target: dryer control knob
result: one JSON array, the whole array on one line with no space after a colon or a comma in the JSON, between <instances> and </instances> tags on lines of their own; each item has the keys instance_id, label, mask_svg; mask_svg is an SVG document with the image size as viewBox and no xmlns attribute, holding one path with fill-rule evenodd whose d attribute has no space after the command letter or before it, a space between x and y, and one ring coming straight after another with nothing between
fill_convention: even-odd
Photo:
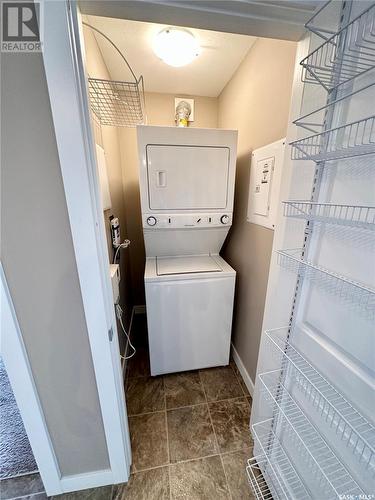
<instances>
[{"instance_id":1,"label":"dryer control knob","mask_svg":"<svg viewBox=\"0 0 375 500\"><path fill-rule=\"evenodd\" d=\"M220 220L222 224L227 224L229 221L229 217L228 215L225 215L221 216Z\"/></svg>"},{"instance_id":2,"label":"dryer control knob","mask_svg":"<svg viewBox=\"0 0 375 500\"><path fill-rule=\"evenodd\" d=\"M157 222L157 219L155 217L151 216L147 218L147 224L150 226L155 226Z\"/></svg>"}]
</instances>

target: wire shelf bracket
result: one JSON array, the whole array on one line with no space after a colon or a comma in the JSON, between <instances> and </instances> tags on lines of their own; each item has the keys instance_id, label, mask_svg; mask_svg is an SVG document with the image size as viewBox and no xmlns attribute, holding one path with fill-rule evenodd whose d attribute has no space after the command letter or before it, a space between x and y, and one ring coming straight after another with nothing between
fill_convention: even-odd
<instances>
[{"instance_id":1,"label":"wire shelf bracket","mask_svg":"<svg viewBox=\"0 0 375 500\"><path fill-rule=\"evenodd\" d=\"M88 88L90 101L92 110L98 118L101 125L133 127L146 122L144 83L142 76L137 78L130 65L125 57L117 46L103 32L87 23L83 22L82 24L103 36L119 54L126 65L132 76L133 81L117 81L88 77Z\"/></svg>"},{"instance_id":2,"label":"wire shelf bracket","mask_svg":"<svg viewBox=\"0 0 375 500\"><path fill-rule=\"evenodd\" d=\"M334 128L291 142L293 160L312 160L316 162L334 160L375 153L375 115L351 123Z\"/></svg>"},{"instance_id":3,"label":"wire shelf bracket","mask_svg":"<svg viewBox=\"0 0 375 500\"><path fill-rule=\"evenodd\" d=\"M375 206L363 206L313 202L306 200L289 200L282 202L284 207L284 216L291 218L341 225L371 230L375 230Z\"/></svg>"},{"instance_id":4,"label":"wire shelf bracket","mask_svg":"<svg viewBox=\"0 0 375 500\"><path fill-rule=\"evenodd\" d=\"M321 84L327 91L331 91L341 85L348 82L361 75L375 68L375 4L372 4L370 7L332 36L300 62L304 70L303 81ZM311 28L311 24L307 26Z\"/></svg>"}]
</instances>

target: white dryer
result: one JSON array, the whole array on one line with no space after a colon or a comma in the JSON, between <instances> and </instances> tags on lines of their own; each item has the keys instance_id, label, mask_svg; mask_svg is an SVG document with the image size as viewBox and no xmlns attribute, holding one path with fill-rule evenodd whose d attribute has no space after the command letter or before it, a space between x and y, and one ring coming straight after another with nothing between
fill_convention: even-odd
<instances>
[{"instance_id":1,"label":"white dryer","mask_svg":"<svg viewBox=\"0 0 375 500\"><path fill-rule=\"evenodd\" d=\"M230 228L232 220L237 136L237 131L210 129L138 126L138 141L142 216L146 253L145 286L151 369L151 375L175 372L229 364L229 358L235 279L235 272L218 254Z\"/></svg>"}]
</instances>

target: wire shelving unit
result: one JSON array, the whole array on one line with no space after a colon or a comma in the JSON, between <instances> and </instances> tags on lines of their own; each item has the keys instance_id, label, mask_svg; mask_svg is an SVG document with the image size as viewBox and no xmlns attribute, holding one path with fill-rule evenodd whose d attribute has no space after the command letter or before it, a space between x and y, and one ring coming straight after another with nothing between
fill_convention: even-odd
<instances>
[{"instance_id":1,"label":"wire shelving unit","mask_svg":"<svg viewBox=\"0 0 375 500\"><path fill-rule=\"evenodd\" d=\"M278 418L284 432L284 439L288 439L288 446L293 445L294 451L298 456L298 460L308 469L322 498L343 498L343 495L365 495L366 493L355 480L318 431L303 412L290 394L288 389L282 381L280 369L273 372L267 372L259 375L263 393L274 411L274 418Z\"/></svg>"},{"instance_id":2,"label":"wire shelving unit","mask_svg":"<svg viewBox=\"0 0 375 500\"><path fill-rule=\"evenodd\" d=\"M334 160L375 153L375 115L370 117L359 120L334 128L291 142L293 160L312 160L316 162Z\"/></svg>"},{"instance_id":3,"label":"wire shelving unit","mask_svg":"<svg viewBox=\"0 0 375 500\"><path fill-rule=\"evenodd\" d=\"M371 230L375 230L375 206L363 206L313 202L306 200L289 200L282 202L284 206L284 216L292 218L347 226Z\"/></svg>"},{"instance_id":4,"label":"wire shelving unit","mask_svg":"<svg viewBox=\"0 0 375 500\"><path fill-rule=\"evenodd\" d=\"M350 279L337 273L320 266L314 264L301 258L302 253L302 249L289 249L277 251L279 265L304 277L324 288L327 292L338 296L343 300L360 306L369 318L374 316L375 312L375 290L366 285Z\"/></svg>"},{"instance_id":5,"label":"wire shelving unit","mask_svg":"<svg viewBox=\"0 0 375 500\"><path fill-rule=\"evenodd\" d=\"M365 473L375 476L375 427L341 394L330 383L319 371L314 368L311 364L286 338L289 327L265 331L266 335L274 352L278 355L280 365L283 370L287 370L288 375L297 385L301 393L319 415L324 423L330 427L332 433L336 435L345 447L362 467Z\"/></svg>"},{"instance_id":6,"label":"wire shelving unit","mask_svg":"<svg viewBox=\"0 0 375 500\"><path fill-rule=\"evenodd\" d=\"M82 24L99 34L113 47L123 60L132 77L132 81L119 81L88 77L88 88L90 101L92 110L98 118L101 125L132 127L145 123L146 119L145 102L144 85L143 76L137 78L126 58L117 46L100 30L85 22Z\"/></svg>"},{"instance_id":7,"label":"wire shelving unit","mask_svg":"<svg viewBox=\"0 0 375 500\"><path fill-rule=\"evenodd\" d=\"M375 67L375 4L371 6L336 33L329 38L321 45L300 62L305 71L303 79L305 82L320 83L326 90L330 91L338 87L371 70Z\"/></svg>"},{"instance_id":8,"label":"wire shelving unit","mask_svg":"<svg viewBox=\"0 0 375 500\"><path fill-rule=\"evenodd\" d=\"M298 500L310 499L311 497L297 473L276 435L272 429L274 425L274 419L272 418L252 425L252 429L262 451L262 455L267 463L267 468L272 476L273 482L271 489L279 499L286 500L292 495L293 498L298 498Z\"/></svg>"},{"instance_id":9,"label":"wire shelving unit","mask_svg":"<svg viewBox=\"0 0 375 500\"><path fill-rule=\"evenodd\" d=\"M332 364L323 375L309 360L308 344L304 338L306 323L320 314L316 307L327 299L321 292L337 296L328 319L317 317L317 335L324 337L325 327L340 328L341 312L355 307L371 321L375 316L375 291L373 285L362 283L362 263L351 270L353 279L340 273L338 263L342 269L349 258L355 264L354 255L350 247L341 248L332 238L340 234L340 242L347 238L359 244L369 240L375 228L375 204L369 202L365 174L370 178L375 160L375 116L374 112L375 60L375 1L367 7L354 6L355 2L328 0L319 7L306 26L320 40L310 39L319 45L301 61L303 82L319 85L321 89L312 90L303 95L303 109L309 110L294 121L295 125L308 131L307 135L291 142L292 160L315 162L310 198L283 201L284 216L305 221L302 248L277 250L277 263L297 275L288 327L266 331L264 363L271 358L274 369L257 375L257 391L268 403L264 412L261 402L254 409L252 432L254 436L256 457L248 461L247 472L257 498L297 499L304 498L322 499L365 498L373 493L375 485L375 425L370 414L365 415L329 381L326 375L334 369ZM348 386L354 379L358 384L358 408L361 402L368 409L367 402L362 399L369 392L363 392L359 374L348 374ZM345 200L355 175L358 204L345 204ZM320 250L330 252L330 270L319 263L326 263ZM362 322L366 339L370 336L372 323ZM337 334L337 346L346 351L346 331L341 342ZM318 353L326 347L317 344L316 359L320 359ZM369 258L370 250L366 243L363 255ZM325 100L313 109L315 98ZM329 361L322 356L322 371ZM340 194L344 204L333 202ZM338 225L340 229L327 227L322 224ZM294 345L294 338L298 340L299 350ZM361 7L362 14L356 14Z\"/></svg>"}]
</instances>

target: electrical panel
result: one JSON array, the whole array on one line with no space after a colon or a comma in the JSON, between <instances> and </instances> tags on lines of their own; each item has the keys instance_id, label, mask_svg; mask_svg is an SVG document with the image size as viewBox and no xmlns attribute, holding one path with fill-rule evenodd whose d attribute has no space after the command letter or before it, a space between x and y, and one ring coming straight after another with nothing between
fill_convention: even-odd
<instances>
[{"instance_id":1,"label":"electrical panel","mask_svg":"<svg viewBox=\"0 0 375 500\"><path fill-rule=\"evenodd\" d=\"M248 222L258 224L268 228L274 228L280 189L281 173L284 154L285 142L285 138L253 151L251 157L250 178L247 217Z\"/></svg>"}]
</instances>

